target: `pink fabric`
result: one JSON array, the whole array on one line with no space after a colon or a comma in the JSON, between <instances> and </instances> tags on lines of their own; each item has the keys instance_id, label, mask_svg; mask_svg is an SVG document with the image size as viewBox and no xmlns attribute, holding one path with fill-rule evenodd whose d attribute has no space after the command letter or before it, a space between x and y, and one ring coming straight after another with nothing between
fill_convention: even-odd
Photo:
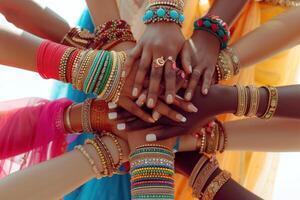
<instances>
[{"instance_id":1,"label":"pink fabric","mask_svg":"<svg viewBox=\"0 0 300 200\"><path fill-rule=\"evenodd\" d=\"M50 79L50 78L54 79L59 80L59 67L61 59L64 53L67 49L68 47L57 43L45 40L45 41L41 43L38 49L37 56L37 67L38 71L42 78L46 79Z\"/></svg>"},{"instance_id":2,"label":"pink fabric","mask_svg":"<svg viewBox=\"0 0 300 200\"><path fill-rule=\"evenodd\" d=\"M63 122L63 114L66 107L70 105L72 101L65 99L56 100L51 102L47 100L38 98L28 98L26 99L4 102L0 103L0 178L9 174L14 171L19 170L62 154L65 150L66 144L66 133Z\"/></svg>"}]
</instances>

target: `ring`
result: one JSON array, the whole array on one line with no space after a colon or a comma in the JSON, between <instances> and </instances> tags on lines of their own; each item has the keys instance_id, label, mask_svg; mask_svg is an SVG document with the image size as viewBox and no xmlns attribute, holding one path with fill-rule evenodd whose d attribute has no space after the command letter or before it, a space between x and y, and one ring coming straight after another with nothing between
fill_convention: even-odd
<instances>
[{"instance_id":1,"label":"ring","mask_svg":"<svg viewBox=\"0 0 300 200\"><path fill-rule=\"evenodd\" d=\"M166 61L165 62L163 55L162 57L155 59L154 62L156 65L156 67L163 67L164 66Z\"/></svg>"}]
</instances>

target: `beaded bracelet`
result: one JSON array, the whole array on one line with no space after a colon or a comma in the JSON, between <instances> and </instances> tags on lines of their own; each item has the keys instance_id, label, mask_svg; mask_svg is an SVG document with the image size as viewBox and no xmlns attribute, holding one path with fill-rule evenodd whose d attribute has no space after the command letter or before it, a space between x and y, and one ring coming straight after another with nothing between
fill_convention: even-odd
<instances>
[{"instance_id":1,"label":"beaded bracelet","mask_svg":"<svg viewBox=\"0 0 300 200\"><path fill-rule=\"evenodd\" d=\"M82 128L83 132L85 132L89 133L93 132L93 130L91 124L90 115L91 117L90 111L91 113L91 105L93 101L93 99L89 99L85 100L82 106L81 113Z\"/></svg>"},{"instance_id":2,"label":"beaded bracelet","mask_svg":"<svg viewBox=\"0 0 300 200\"><path fill-rule=\"evenodd\" d=\"M203 30L213 34L214 35L219 39L220 43L220 47L221 49L225 49L230 38L230 33L227 24L218 16L210 15L208 15L204 17L199 19L194 22L194 29L197 30Z\"/></svg>"},{"instance_id":3,"label":"beaded bracelet","mask_svg":"<svg viewBox=\"0 0 300 200\"><path fill-rule=\"evenodd\" d=\"M173 7L183 12L184 5L184 1L182 0L149 0L148 3L149 3L147 7L147 9L151 8L153 6L159 6L163 5Z\"/></svg>"},{"instance_id":4,"label":"beaded bracelet","mask_svg":"<svg viewBox=\"0 0 300 200\"><path fill-rule=\"evenodd\" d=\"M265 3L268 3L276 6L289 7L295 7L300 6L300 1L298 0L255 0L257 1Z\"/></svg>"},{"instance_id":5,"label":"beaded bracelet","mask_svg":"<svg viewBox=\"0 0 300 200\"><path fill-rule=\"evenodd\" d=\"M143 17L143 22L146 24L161 22L172 22L177 24L181 27L184 21L184 17L183 13L179 10L175 8L173 8L169 6L165 6L161 5L163 6L153 6L148 9L145 13Z\"/></svg>"},{"instance_id":6,"label":"beaded bracelet","mask_svg":"<svg viewBox=\"0 0 300 200\"><path fill-rule=\"evenodd\" d=\"M276 111L278 103L278 91L276 87L266 86L268 87L262 87L265 88L268 90L269 96L268 104L267 108L265 112L262 116L259 117L262 119L268 119L272 118Z\"/></svg>"}]
</instances>

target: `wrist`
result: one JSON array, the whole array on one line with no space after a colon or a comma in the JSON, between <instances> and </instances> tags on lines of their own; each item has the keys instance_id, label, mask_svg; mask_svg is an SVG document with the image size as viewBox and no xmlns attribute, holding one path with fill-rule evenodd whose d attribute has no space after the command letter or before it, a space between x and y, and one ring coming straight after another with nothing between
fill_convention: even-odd
<instances>
[{"instance_id":1,"label":"wrist","mask_svg":"<svg viewBox=\"0 0 300 200\"><path fill-rule=\"evenodd\" d=\"M268 101L269 95L268 97L268 92L265 88L261 87L260 89L259 87L259 92L260 98L259 105L257 113L257 116L261 116L265 114L266 109L268 105Z\"/></svg>"},{"instance_id":2,"label":"wrist","mask_svg":"<svg viewBox=\"0 0 300 200\"><path fill-rule=\"evenodd\" d=\"M212 94L215 97L211 98L216 101L215 103L218 113L215 113L216 115L226 113L235 113L237 108L238 102L237 91L235 87L219 85L215 85L211 88L216 91Z\"/></svg>"}]
</instances>

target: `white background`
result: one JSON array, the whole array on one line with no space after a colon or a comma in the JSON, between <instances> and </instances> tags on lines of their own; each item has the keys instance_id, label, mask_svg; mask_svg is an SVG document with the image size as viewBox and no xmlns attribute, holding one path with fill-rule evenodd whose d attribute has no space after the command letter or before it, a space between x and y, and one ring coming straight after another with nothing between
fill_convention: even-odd
<instances>
[{"instance_id":1,"label":"white background","mask_svg":"<svg viewBox=\"0 0 300 200\"><path fill-rule=\"evenodd\" d=\"M24 97L30 97L34 96L48 98L52 87L52 81L42 80L38 75L33 73L1 66L0 69L0 100L14 99ZM274 191L273 200L281 200L285 199L294 200L299 196L300 184L300 153L282 153L280 156L280 161ZM38 2L45 6L46 5L66 19L70 24L74 26L85 6L83 0L66 0L62 1L52 0L38 0ZM4 18L0 15L0 26L5 27L11 26L6 23Z\"/></svg>"}]
</instances>

